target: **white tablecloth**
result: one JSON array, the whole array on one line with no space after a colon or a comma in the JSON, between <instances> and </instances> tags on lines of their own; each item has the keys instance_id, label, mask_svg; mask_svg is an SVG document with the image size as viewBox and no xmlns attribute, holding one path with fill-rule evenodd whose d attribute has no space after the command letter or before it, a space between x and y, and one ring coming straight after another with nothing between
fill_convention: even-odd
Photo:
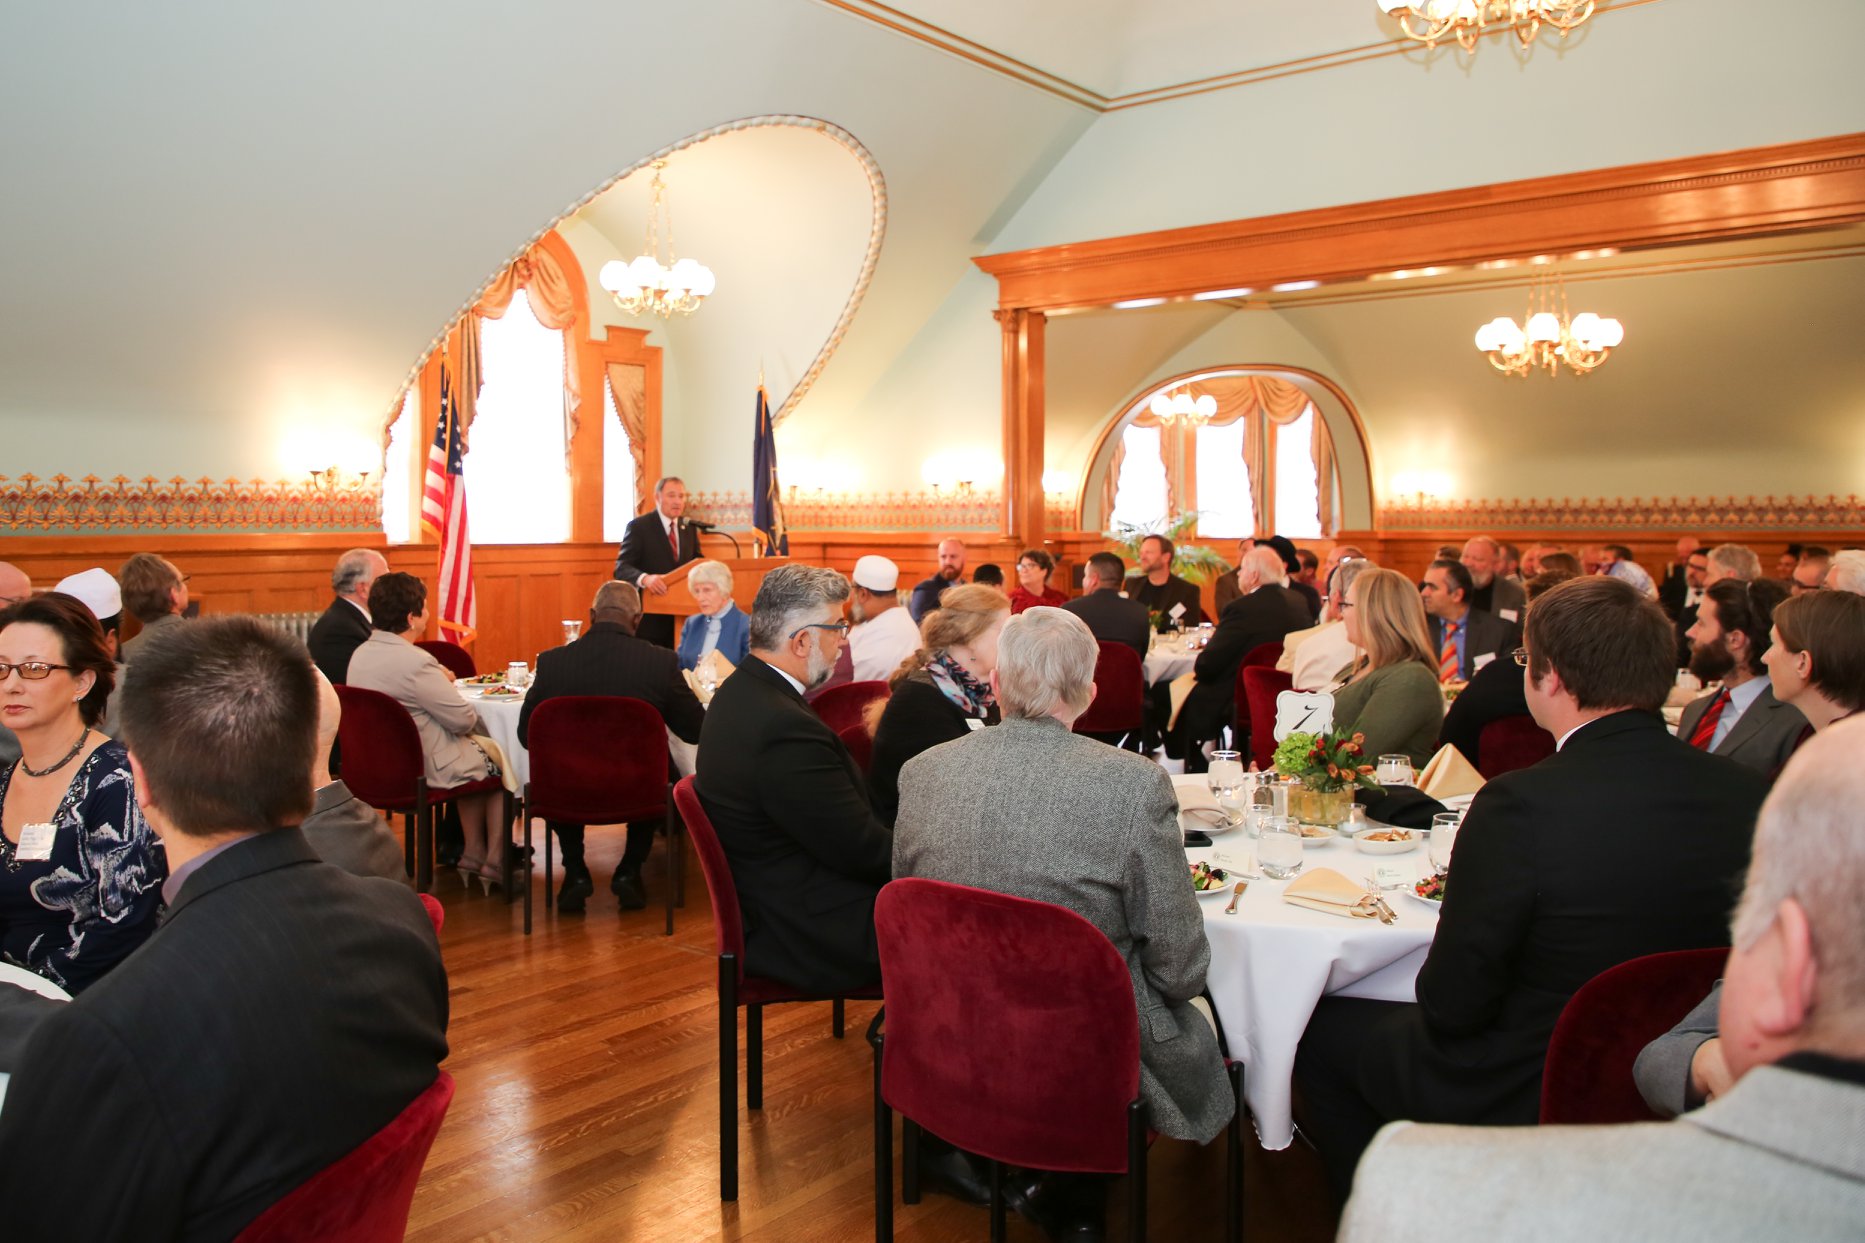
<instances>
[{"instance_id":1,"label":"white tablecloth","mask_svg":"<svg viewBox=\"0 0 1865 1243\"><path fill-rule=\"evenodd\" d=\"M1232 1054L1245 1064L1245 1094L1262 1144L1273 1151L1287 1147L1292 1140L1291 1091L1296 1050L1308 1020L1321 996L1331 994L1403 1002L1415 1001L1414 983L1437 927L1438 911L1400 890L1386 896L1398 918L1394 925L1330 915L1283 903L1280 896L1288 881L1251 880L1235 915L1222 913L1228 898L1200 897L1212 953L1208 984ZM1375 863L1400 867L1421 876L1430 870L1423 842L1408 855L1375 856L1362 853L1346 838L1304 847L1304 868L1327 866L1357 881L1371 875ZM1187 850L1188 860L1233 863L1254 872L1254 844L1240 828L1215 835L1213 847ZM1174 783L1202 783L1204 778L1177 776Z\"/></svg>"},{"instance_id":2,"label":"white tablecloth","mask_svg":"<svg viewBox=\"0 0 1865 1243\"><path fill-rule=\"evenodd\" d=\"M524 699L483 699L470 689L463 689L463 693L478 711L487 733L503 749L517 779L517 788L521 793L529 776L528 751L518 740L517 727ZM684 775L692 775L697 746L684 742L668 731L669 748L677 768Z\"/></svg>"},{"instance_id":3,"label":"white tablecloth","mask_svg":"<svg viewBox=\"0 0 1865 1243\"><path fill-rule=\"evenodd\" d=\"M0 962L0 987L19 987L55 1000L70 1000L70 995L48 980L23 968ZM0 1105L3 1105L10 1077L8 1073L0 1072Z\"/></svg>"},{"instance_id":4,"label":"white tablecloth","mask_svg":"<svg viewBox=\"0 0 1865 1243\"><path fill-rule=\"evenodd\" d=\"M1150 650L1143 663L1144 676L1147 684L1152 685L1170 681L1192 670L1198 653L1187 650L1183 638L1173 638L1161 635L1154 638Z\"/></svg>"}]
</instances>

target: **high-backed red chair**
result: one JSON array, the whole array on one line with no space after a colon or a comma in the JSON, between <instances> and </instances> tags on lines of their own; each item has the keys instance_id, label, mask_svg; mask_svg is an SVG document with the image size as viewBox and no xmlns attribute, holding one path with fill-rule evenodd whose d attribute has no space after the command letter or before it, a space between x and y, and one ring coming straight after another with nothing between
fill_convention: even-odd
<instances>
[{"instance_id":1,"label":"high-backed red chair","mask_svg":"<svg viewBox=\"0 0 1865 1243\"><path fill-rule=\"evenodd\" d=\"M1122 735L1120 745L1130 743L1139 750L1145 703L1145 687L1143 665L1137 653L1125 643L1100 641L1094 677L1096 697L1072 728L1076 733L1109 736Z\"/></svg>"},{"instance_id":2,"label":"high-backed red chair","mask_svg":"<svg viewBox=\"0 0 1865 1243\"><path fill-rule=\"evenodd\" d=\"M424 640L415 642L415 646L430 653L456 678L469 678L477 676L476 664L472 656L464 647L447 640Z\"/></svg>"},{"instance_id":3,"label":"high-backed red chair","mask_svg":"<svg viewBox=\"0 0 1865 1243\"><path fill-rule=\"evenodd\" d=\"M1478 742L1478 770L1486 780L1514 770L1531 766L1554 754L1556 749L1553 735L1538 725L1530 715L1519 714L1498 718L1485 724L1480 731Z\"/></svg>"},{"instance_id":4,"label":"high-backed red chair","mask_svg":"<svg viewBox=\"0 0 1865 1243\"><path fill-rule=\"evenodd\" d=\"M738 1186L737 1079L737 1009L746 1009L746 1108L762 1108L762 1007L785 1002L831 1000L833 1037L843 1038L845 999L880 999L880 984L840 995L817 995L744 971L744 923L731 868L690 776L675 784L674 800L687 829L708 890L712 908L718 964L721 1200L736 1201Z\"/></svg>"},{"instance_id":5,"label":"high-backed red chair","mask_svg":"<svg viewBox=\"0 0 1865 1243\"><path fill-rule=\"evenodd\" d=\"M527 733L530 768L520 812L529 845L531 819L540 818L587 826L661 820L666 838L666 936L674 932L674 907L680 899L683 879L671 790L666 726L659 712L643 700L614 696L569 696L546 699L529 719ZM545 832L545 903L553 905L553 836Z\"/></svg>"},{"instance_id":6,"label":"high-backed red chair","mask_svg":"<svg viewBox=\"0 0 1865 1243\"><path fill-rule=\"evenodd\" d=\"M873 738L864 724L859 722L838 731L838 736L863 774L868 774L871 770L873 750Z\"/></svg>"},{"instance_id":7,"label":"high-backed red chair","mask_svg":"<svg viewBox=\"0 0 1865 1243\"><path fill-rule=\"evenodd\" d=\"M1004 1238L1003 1165L1041 1170L1130 1175L1130 1238L1145 1240L1148 1123L1140 1089L1140 1030L1129 967L1106 936L1085 918L1061 906L938 881L910 877L888 884L877 899L875 922L884 983L885 1034L876 1038L875 1100L877 1240L892 1238L892 1109L903 1117L903 1199L917 1202L917 1141L921 1128L992 1163L992 1239ZM1230 1065L1230 1086L1240 1099L1229 1129L1226 1238L1240 1239L1242 1207L1242 1126L1240 1067Z\"/></svg>"},{"instance_id":8,"label":"high-backed red chair","mask_svg":"<svg viewBox=\"0 0 1865 1243\"><path fill-rule=\"evenodd\" d=\"M1245 666L1239 675L1244 691L1244 708L1239 715L1239 721L1249 721L1251 758L1260 772L1272 769L1276 741L1273 736L1277 697L1283 691L1292 689L1292 676L1275 669L1272 665Z\"/></svg>"},{"instance_id":9,"label":"high-backed red chair","mask_svg":"<svg viewBox=\"0 0 1865 1243\"><path fill-rule=\"evenodd\" d=\"M236 1236L236 1243L399 1243L405 1236L409 1211L420 1173L455 1092L454 1079L445 1070L393 1120L352 1152L323 1169L268 1208Z\"/></svg>"},{"instance_id":10,"label":"high-backed red chair","mask_svg":"<svg viewBox=\"0 0 1865 1243\"><path fill-rule=\"evenodd\" d=\"M1668 1031L1708 994L1722 974L1729 951L1719 948L1669 952L1639 957L1605 970L1582 986L1568 1001L1553 1030L1544 1067L1540 1112L1541 1123L1602 1124L1657 1120L1635 1087L1632 1075L1634 1060L1647 1043Z\"/></svg>"},{"instance_id":11,"label":"high-backed red chair","mask_svg":"<svg viewBox=\"0 0 1865 1243\"><path fill-rule=\"evenodd\" d=\"M429 788L424 779L425 767L421 739L412 718L403 706L387 694L346 685L335 686L342 707L338 738L344 753L343 781L354 795L374 808L404 817L405 865L422 893L432 886L435 810L439 805L464 796L496 791L504 795L504 815L497 837L505 842L511 821L512 800L497 776L442 789ZM510 901L513 851L505 850L506 890ZM528 924L531 896L528 876L524 896Z\"/></svg>"},{"instance_id":12,"label":"high-backed red chair","mask_svg":"<svg viewBox=\"0 0 1865 1243\"><path fill-rule=\"evenodd\" d=\"M1234 734L1238 743L1242 743L1246 734L1254 736L1244 676L1246 670L1253 668L1274 668L1283 653L1284 645L1279 642L1272 642L1257 645L1248 652L1239 666L1233 687Z\"/></svg>"},{"instance_id":13,"label":"high-backed red chair","mask_svg":"<svg viewBox=\"0 0 1865 1243\"><path fill-rule=\"evenodd\" d=\"M1255 646L1245 656L1240 668L1261 667L1274 668L1280 660L1285 648L1281 641L1273 641Z\"/></svg>"},{"instance_id":14,"label":"high-backed red chair","mask_svg":"<svg viewBox=\"0 0 1865 1243\"><path fill-rule=\"evenodd\" d=\"M868 703L888 698L891 692L887 682L879 680L867 680L847 683L830 689L817 696L810 704L822 720L838 733L852 725L861 723Z\"/></svg>"}]
</instances>

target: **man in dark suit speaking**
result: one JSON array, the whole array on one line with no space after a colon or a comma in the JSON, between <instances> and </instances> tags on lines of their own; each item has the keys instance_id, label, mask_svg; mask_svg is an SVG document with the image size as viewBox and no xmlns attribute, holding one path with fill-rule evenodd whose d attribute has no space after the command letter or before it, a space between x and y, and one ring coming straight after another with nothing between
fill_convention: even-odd
<instances>
[{"instance_id":1,"label":"man in dark suit speaking","mask_svg":"<svg viewBox=\"0 0 1865 1243\"><path fill-rule=\"evenodd\" d=\"M0 1171L8 1188L5 1234L13 1243L77 1239L228 1239L301 1183L381 1130L433 1082L446 1051L447 985L436 936L422 905L403 883L351 875L320 861L297 827L311 809L318 692L311 663L299 642L245 617L176 626L141 648L120 692L138 802L168 854L167 914L160 929L113 973L36 1024L14 1070L0 1122ZM117 1154L100 1165L79 1154Z\"/></svg>"},{"instance_id":2,"label":"man in dark suit speaking","mask_svg":"<svg viewBox=\"0 0 1865 1243\"><path fill-rule=\"evenodd\" d=\"M612 578L635 585L643 597L665 595L668 589L663 575L701 556L699 531L682 519L688 493L680 477L670 476L660 479L655 487L656 508L631 520L626 527ZM637 637L663 647L673 648L675 635L674 618L664 614L643 616L636 632Z\"/></svg>"},{"instance_id":3,"label":"man in dark suit speaking","mask_svg":"<svg viewBox=\"0 0 1865 1243\"><path fill-rule=\"evenodd\" d=\"M369 636L372 628L367 605L369 590L375 579L388 571L388 563L381 553L358 547L342 554L332 571L332 587L335 598L313 626L307 640L313 661L332 684L346 683L350 656Z\"/></svg>"}]
</instances>

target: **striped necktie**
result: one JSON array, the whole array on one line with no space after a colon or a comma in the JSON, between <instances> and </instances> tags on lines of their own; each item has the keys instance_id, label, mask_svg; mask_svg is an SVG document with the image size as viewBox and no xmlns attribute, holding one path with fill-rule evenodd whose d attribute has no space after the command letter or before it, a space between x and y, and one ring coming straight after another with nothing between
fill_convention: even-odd
<instances>
[{"instance_id":1,"label":"striped necktie","mask_svg":"<svg viewBox=\"0 0 1865 1243\"><path fill-rule=\"evenodd\" d=\"M1690 745L1701 750L1710 750L1716 729L1724 710L1732 698L1727 689L1720 691L1700 719L1690 739Z\"/></svg>"},{"instance_id":2,"label":"striped necktie","mask_svg":"<svg viewBox=\"0 0 1865 1243\"><path fill-rule=\"evenodd\" d=\"M1440 682L1448 684L1458 680L1460 671L1456 641L1456 635L1460 623L1447 620L1443 622L1442 641L1439 660Z\"/></svg>"}]
</instances>

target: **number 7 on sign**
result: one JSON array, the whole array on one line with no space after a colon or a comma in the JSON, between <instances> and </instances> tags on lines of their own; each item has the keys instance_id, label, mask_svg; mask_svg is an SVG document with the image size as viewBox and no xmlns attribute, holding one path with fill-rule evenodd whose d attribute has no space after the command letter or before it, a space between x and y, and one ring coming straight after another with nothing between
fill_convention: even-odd
<instances>
[{"instance_id":1,"label":"number 7 on sign","mask_svg":"<svg viewBox=\"0 0 1865 1243\"><path fill-rule=\"evenodd\" d=\"M1295 732L1322 733L1332 728L1334 705L1333 695L1323 692L1298 692L1293 690L1280 692L1277 697L1273 737L1279 743Z\"/></svg>"}]
</instances>

